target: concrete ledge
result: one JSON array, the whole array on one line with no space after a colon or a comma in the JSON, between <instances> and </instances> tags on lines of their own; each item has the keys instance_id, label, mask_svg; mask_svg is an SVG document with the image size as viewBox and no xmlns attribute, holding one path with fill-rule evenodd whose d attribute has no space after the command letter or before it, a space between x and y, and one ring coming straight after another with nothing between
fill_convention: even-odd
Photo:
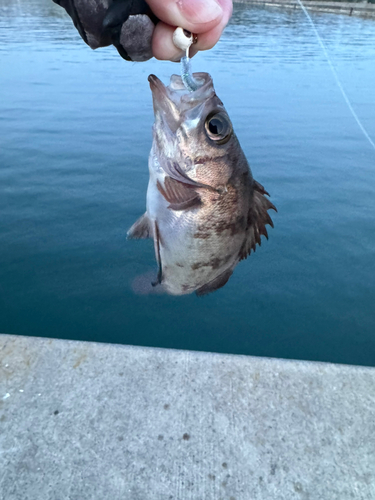
<instances>
[{"instance_id":1,"label":"concrete ledge","mask_svg":"<svg viewBox=\"0 0 375 500\"><path fill-rule=\"evenodd\" d=\"M336 13L348 15L354 15L364 17L375 17L375 4L371 4L366 2L347 2L335 1L313 0L303 0L303 4L307 10L317 11L331 13ZM234 0L235 3L251 5L253 4L258 5L263 5L296 9L301 9L301 8L297 0Z\"/></svg>"},{"instance_id":2,"label":"concrete ledge","mask_svg":"<svg viewBox=\"0 0 375 500\"><path fill-rule=\"evenodd\" d=\"M67 499L154 500L212 499L216 500L375 499L375 369L306 362L77 342L1 335L0 343L0 499L5 500L63 500Z\"/></svg>"}]
</instances>

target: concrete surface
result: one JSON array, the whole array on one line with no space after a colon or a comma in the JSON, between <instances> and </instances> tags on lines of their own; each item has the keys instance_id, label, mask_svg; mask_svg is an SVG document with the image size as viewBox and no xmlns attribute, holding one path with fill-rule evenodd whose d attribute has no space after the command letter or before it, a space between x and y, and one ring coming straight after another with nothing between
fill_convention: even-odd
<instances>
[{"instance_id":1,"label":"concrete surface","mask_svg":"<svg viewBox=\"0 0 375 500\"><path fill-rule=\"evenodd\" d=\"M151 500L209 499L222 500L316 500L375 499L375 369L305 362L67 341L0 335L0 500L62 500L66 499Z\"/></svg>"},{"instance_id":2,"label":"concrete surface","mask_svg":"<svg viewBox=\"0 0 375 500\"><path fill-rule=\"evenodd\" d=\"M365 1L361 2L344 2L340 1L310 0L302 0L304 5L307 10L330 13L335 13L365 17L375 17L375 4L370 4ZM295 9L301 9L301 8L297 0L234 0L234 3L244 4L249 5L253 4L279 7L283 7Z\"/></svg>"}]
</instances>

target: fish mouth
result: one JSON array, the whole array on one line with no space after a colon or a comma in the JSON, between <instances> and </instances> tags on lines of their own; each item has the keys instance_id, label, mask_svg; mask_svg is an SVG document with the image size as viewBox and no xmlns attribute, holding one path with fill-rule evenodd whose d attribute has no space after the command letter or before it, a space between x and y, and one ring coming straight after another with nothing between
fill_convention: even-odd
<instances>
[{"instance_id":1,"label":"fish mouth","mask_svg":"<svg viewBox=\"0 0 375 500\"><path fill-rule=\"evenodd\" d=\"M150 82L150 87L153 94L164 95L166 95L166 87L156 75L150 74L148 78L149 84Z\"/></svg>"},{"instance_id":2,"label":"fish mouth","mask_svg":"<svg viewBox=\"0 0 375 500\"><path fill-rule=\"evenodd\" d=\"M184 85L181 76L173 74L170 79L170 83L168 87L164 85L158 77L153 74L149 75L148 79L152 93L166 96L174 101L183 101L187 102L199 99L199 100L203 100L207 98L207 89L212 91L208 93L214 92L212 78L208 73L201 72L193 74L194 79L198 80L199 86L196 91L190 92Z\"/></svg>"},{"instance_id":3,"label":"fish mouth","mask_svg":"<svg viewBox=\"0 0 375 500\"><path fill-rule=\"evenodd\" d=\"M171 76L169 86L165 86L159 78L153 74L149 75L148 79L153 97L154 110L156 118L159 114L172 132L176 131L182 119L181 115L186 111L198 105L215 94L211 77L208 73L196 73L192 76L199 82L199 88L192 92L186 89L180 76L176 75Z\"/></svg>"},{"instance_id":4,"label":"fish mouth","mask_svg":"<svg viewBox=\"0 0 375 500\"><path fill-rule=\"evenodd\" d=\"M170 89L163 84L159 78L152 74L148 78L148 79L152 93L155 118L156 117L160 116L163 122L168 126L170 130L174 132L177 130L180 120L180 114L177 106L172 97Z\"/></svg>"}]
</instances>

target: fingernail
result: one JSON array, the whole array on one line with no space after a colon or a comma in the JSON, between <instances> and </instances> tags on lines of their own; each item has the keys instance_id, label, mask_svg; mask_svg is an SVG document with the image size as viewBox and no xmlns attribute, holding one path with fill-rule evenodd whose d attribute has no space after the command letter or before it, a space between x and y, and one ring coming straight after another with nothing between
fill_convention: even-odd
<instances>
[{"instance_id":1,"label":"fingernail","mask_svg":"<svg viewBox=\"0 0 375 500\"><path fill-rule=\"evenodd\" d=\"M220 5L214 0L177 0L177 4L179 7L182 13L188 22L196 24L202 24L210 22L214 20L223 15L223 11Z\"/></svg>"}]
</instances>

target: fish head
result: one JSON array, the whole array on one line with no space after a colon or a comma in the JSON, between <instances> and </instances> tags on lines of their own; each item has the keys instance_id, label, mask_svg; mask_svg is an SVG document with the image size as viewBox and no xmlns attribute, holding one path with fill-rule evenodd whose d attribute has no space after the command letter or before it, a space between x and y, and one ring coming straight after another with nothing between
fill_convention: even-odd
<instances>
[{"instance_id":1,"label":"fish head","mask_svg":"<svg viewBox=\"0 0 375 500\"><path fill-rule=\"evenodd\" d=\"M154 140L158 151L168 158L172 158L185 165L187 170L207 162L202 160L208 158L214 162L227 155L230 150L236 156L236 150L240 149L231 121L222 102L216 94L211 76L206 73L194 73L194 78L200 86L192 93L185 88L181 77L177 75L172 75L169 86L165 86L155 75L149 75L149 81L152 92L155 117L154 132Z\"/></svg>"}]
</instances>

